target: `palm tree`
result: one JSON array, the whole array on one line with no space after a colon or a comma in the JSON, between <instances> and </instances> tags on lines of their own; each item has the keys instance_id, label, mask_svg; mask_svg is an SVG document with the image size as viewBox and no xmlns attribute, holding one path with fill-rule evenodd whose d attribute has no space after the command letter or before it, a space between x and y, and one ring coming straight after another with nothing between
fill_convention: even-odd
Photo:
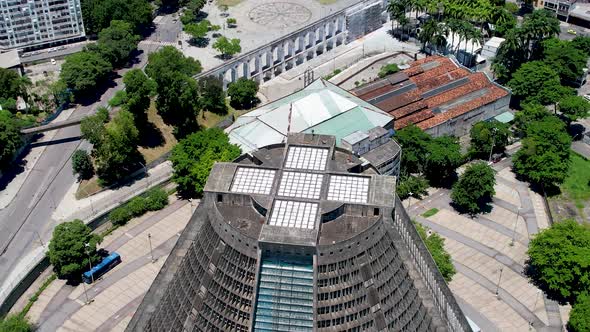
<instances>
[{"instance_id":1,"label":"palm tree","mask_svg":"<svg viewBox=\"0 0 590 332\"><path fill-rule=\"evenodd\" d=\"M422 49L425 50L427 45L431 44L433 41L435 36L438 32L438 23L435 21L431 19L426 22L422 27L421 31L418 37L419 40L422 44Z\"/></svg>"}]
</instances>

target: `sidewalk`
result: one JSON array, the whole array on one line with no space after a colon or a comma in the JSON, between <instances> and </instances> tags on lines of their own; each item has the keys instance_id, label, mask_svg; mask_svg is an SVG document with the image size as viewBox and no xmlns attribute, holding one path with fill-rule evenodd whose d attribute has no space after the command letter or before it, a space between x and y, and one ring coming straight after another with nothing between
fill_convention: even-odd
<instances>
[{"instance_id":1,"label":"sidewalk","mask_svg":"<svg viewBox=\"0 0 590 332\"><path fill-rule=\"evenodd\" d=\"M47 145L41 144L43 143L51 141L58 131L59 129L45 132L41 138L31 143L33 146L26 156L23 159L25 163L24 171L16 175L10 182L5 189L0 192L0 209L3 209L7 207L17 195L20 189L24 183L31 171L35 170L36 172L35 166L38 160L45 150ZM66 121L75 110L75 109L71 108L61 112L52 122Z\"/></svg>"},{"instance_id":2,"label":"sidewalk","mask_svg":"<svg viewBox=\"0 0 590 332\"><path fill-rule=\"evenodd\" d=\"M148 170L149 176L136 180L132 184L114 189L109 189L83 199L78 200L74 197L78 187L78 183L74 183L63 198L53 213L52 219L62 222L76 219L80 219L86 221L94 218L120 204L120 203L140 194L148 189L166 181L171 178L173 170L170 161L166 161Z\"/></svg>"},{"instance_id":3,"label":"sidewalk","mask_svg":"<svg viewBox=\"0 0 590 332\"><path fill-rule=\"evenodd\" d=\"M105 238L100 246L112 252L116 250L121 256L123 262L90 285L69 286L62 280L55 280L39 298L31 308L28 318L39 327L39 331L104 331L121 330L125 328L176 242L180 234L188 222L194 208L188 201L178 200L173 197L170 205L160 211L147 213L143 216L134 219ZM86 294L92 302L86 306ZM152 264L152 253L155 260Z\"/></svg>"}]
</instances>

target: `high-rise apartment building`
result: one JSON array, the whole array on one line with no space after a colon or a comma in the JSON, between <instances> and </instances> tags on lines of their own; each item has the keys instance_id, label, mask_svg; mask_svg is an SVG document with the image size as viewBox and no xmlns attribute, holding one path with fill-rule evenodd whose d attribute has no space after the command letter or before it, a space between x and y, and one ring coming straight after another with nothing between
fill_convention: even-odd
<instances>
[{"instance_id":1,"label":"high-rise apartment building","mask_svg":"<svg viewBox=\"0 0 590 332\"><path fill-rule=\"evenodd\" d=\"M348 150L337 147L334 135L289 134L286 143L270 145L244 155L232 163L216 163L212 169L199 205L129 325L126 331L310 331L325 332L348 331L471 331L467 321L395 193L395 177L380 175L377 168L364 168L362 160Z\"/></svg>"},{"instance_id":2,"label":"high-rise apartment building","mask_svg":"<svg viewBox=\"0 0 590 332\"><path fill-rule=\"evenodd\" d=\"M80 0L0 0L0 51L15 49L29 50L63 44L81 39L85 36Z\"/></svg>"}]
</instances>

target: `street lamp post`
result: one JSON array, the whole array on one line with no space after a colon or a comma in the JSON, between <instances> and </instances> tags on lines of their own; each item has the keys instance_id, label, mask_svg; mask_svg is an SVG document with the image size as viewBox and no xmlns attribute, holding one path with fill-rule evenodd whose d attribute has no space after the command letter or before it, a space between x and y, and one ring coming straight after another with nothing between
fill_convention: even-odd
<instances>
[{"instance_id":1,"label":"street lamp post","mask_svg":"<svg viewBox=\"0 0 590 332\"><path fill-rule=\"evenodd\" d=\"M88 298L87 291L85 284L85 283L83 280L82 283L84 291L86 301L85 304L88 305L93 301Z\"/></svg>"},{"instance_id":2,"label":"street lamp post","mask_svg":"<svg viewBox=\"0 0 590 332\"><path fill-rule=\"evenodd\" d=\"M502 268L501 266L500 271L498 282L496 288L495 294L498 299L500 299L499 296L499 288L501 280L503 270L503 266Z\"/></svg>"},{"instance_id":3,"label":"street lamp post","mask_svg":"<svg viewBox=\"0 0 590 332\"><path fill-rule=\"evenodd\" d=\"M148 187L150 186L150 182L148 169L147 169L146 165L140 162L139 161L140 165L144 168L145 175L147 180Z\"/></svg>"},{"instance_id":4,"label":"street lamp post","mask_svg":"<svg viewBox=\"0 0 590 332\"><path fill-rule=\"evenodd\" d=\"M44 243L41 238L39 233L36 231L35 232L35 233L37 236L43 248L45 246Z\"/></svg>"},{"instance_id":5,"label":"street lamp post","mask_svg":"<svg viewBox=\"0 0 590 332\"><path fill-rule=\"evenodd\" d=\"M519 207L517 211L517 214L516 219L514 224L512 240L510 245L513 246L514 246L516 234L516 229L518 221L520 210L521 208Z\"/></svg>"},{"instance_id":6,"label":"street lamp post","mask_svg":"<svg viewBox=\"0 0 590 332\"><path fill-rule=\"evenodd\" d=\"M152 263L156 262L155 261L152 248L151 237L151 233L148 233L148 238L150 250L151 260Z\"/></svg>"},{"instance_id":7,"label":"street lamp post","mask_svg":"<svg viewBox=\"0 0 590 332\"><path fill-rule=\"evenodd\" d=\"M88 244L90 243L85 243L85 252L88 256L90 273L91 277L92 283L94 283L94 276L92 272L92 267L90 253L88 249L90 245Z\"/></svg>"}]
</instances>

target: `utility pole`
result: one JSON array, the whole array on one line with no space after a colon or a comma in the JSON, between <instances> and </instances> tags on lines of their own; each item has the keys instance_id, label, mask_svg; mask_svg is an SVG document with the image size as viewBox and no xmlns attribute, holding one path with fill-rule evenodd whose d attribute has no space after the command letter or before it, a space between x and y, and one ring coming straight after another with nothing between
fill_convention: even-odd
<instances>
[{"instance_id":1,"label":"utility pole","mask_svg":"<svg viewBox=\"0 0 590 332\"><path fill-rule=\"evenodd\" d=\"M83 287L86 300L85 305L89 305L93 300L91 300L88 298L87 291L85 284L85 283L83 280L82 283Z\"/></svg>"},{"instance_id":2,"label":"utility pole","mask_svg":"<svg viewBox=\"0 0 590 332\"><path fill-rule=\"evenodd\" d=\"M491 162L492 154L495 143L495 137L497 130L498 129L494 127L493 129L492 127L492 144L490 150L489 158L488 163L491 164Z\"/></svg>"},{"instance_id":3,"label":"utility pole","mask_svg":"<svg viewBox=\"0 0 590 332\"><path fill-rule=\"evenodd\" d=\"M88 244L90 243L85 243L85 251L88 256L90 272L92 283L94 283L94 276L92 272L92 267L90 254L88 249L90 245Z\"/></svg>"}]
</instances>

